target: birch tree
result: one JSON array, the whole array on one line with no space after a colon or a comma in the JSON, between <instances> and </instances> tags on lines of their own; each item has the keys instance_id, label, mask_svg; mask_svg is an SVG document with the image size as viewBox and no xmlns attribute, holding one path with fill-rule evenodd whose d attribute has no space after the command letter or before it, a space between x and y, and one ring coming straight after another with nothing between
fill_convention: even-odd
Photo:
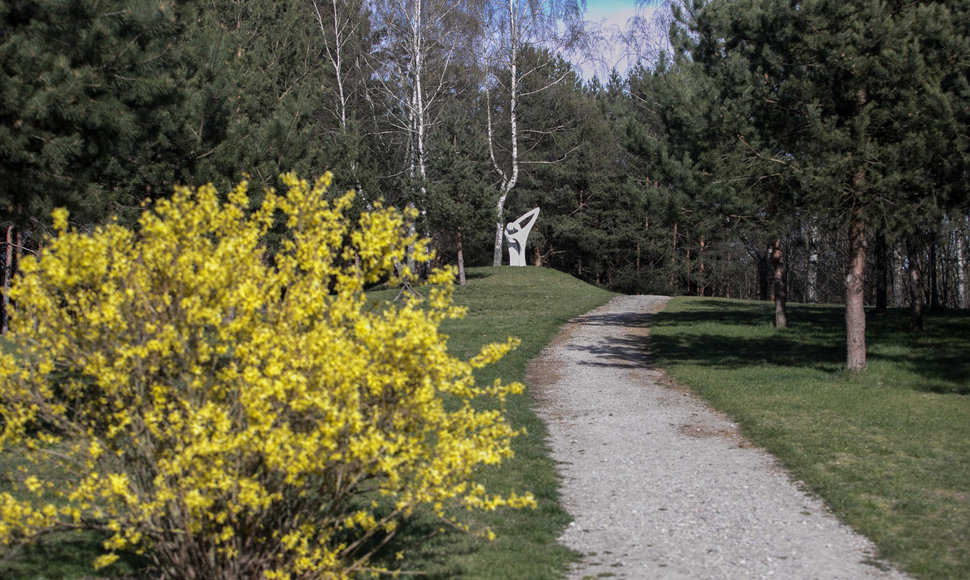
<instances>
[{"instance_id":1,"label":"birch tree","mask_svg":"<svg viewBox=\"0 0 970 580\"><path fill-rule=\"evenodd\" d=\"M467 1L447 2L443 0L378 0L373 3L375 21L382 34L380 55L374 64L373 72L385 101L388 128L397 135L399 174L414 185L417 191L424 192L423 182L428 178L428 135L433 126L437 124L443 101L453 94L456 83L454 76L455 65L467 54L468 28L470 24Z\"/></svg>"},{"instance_id":2,"label":"birch tree","mask_svg":"<svg viewBox=\"0 0 970 580\"><path fill-rule=\"evenodd\" d=\"M366 89L367 66L366 60L373 43L368 10L362 0L307 0L319 32L325 58L332 76L332 102L322 107L330 117L331 136L335 145L336 153L344 158L350 173L349 177L359 196L364 196L360 167L363 136L360 129L363 104L367 100Z\"/></svg>"},{"instance_id":3,"label":"birch tree","mask_svg":"<svg viewBox=\"0 0 970 580\"><path fill-rule=\"evenodd\" d=\"M502 256L505 204L518 183L523 164L522 156L524 136L538 131L551 130L545 127L527 127L520 124L518 108L525 93L523 89L523 81L543 69L545 62L532 62L524 66L521 57L525 48L531 46L548 48L554 51L568 51L582 36L582 13L585 9L585 0L479 0L479 19L482 24L480 53L483 76L482 88L486 104L486 119L489 155L493 169L498 178L495 202L495 234L493 252L493 266L502 265ZM563 81L569 75L568 71L531 91L541 92Z\"/></svg>"}]
</instances>

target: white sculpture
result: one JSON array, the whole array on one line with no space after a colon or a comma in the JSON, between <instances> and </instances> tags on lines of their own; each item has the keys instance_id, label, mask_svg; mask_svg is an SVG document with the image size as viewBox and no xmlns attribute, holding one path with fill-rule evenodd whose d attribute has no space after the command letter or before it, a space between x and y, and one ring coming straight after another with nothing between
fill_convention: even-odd
<instances>
[{"instance_id":1,"label":"white sculpture","mask_svg":"<svg viewBox=\"0 0 970 580\"><path fill-rule=\"evenodd\" d=\"M506 225L504 234L507 242L510 262L510 266L526 266L525 249L528 236L540 212L540 208L537 207L518 218L517 220Z\"/></svg>"}]
</instances>

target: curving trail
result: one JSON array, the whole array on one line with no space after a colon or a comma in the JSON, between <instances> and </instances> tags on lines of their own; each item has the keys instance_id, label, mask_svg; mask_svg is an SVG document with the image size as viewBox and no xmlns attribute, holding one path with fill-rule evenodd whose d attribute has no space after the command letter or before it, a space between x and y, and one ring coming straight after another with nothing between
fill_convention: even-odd
<instances>
[{"instance_id":1,"label":"curving trail","mask_svg":"<svg viewBox=\"0 0 970 580\"><path fill-rule=\"evenodd\" d=\"M647 337L651 315L662 310L668 298L655 296L623 296L569 323L529 368L527 381L536 393L540 414L550 429L549 443L563 479L563 503L574 519L559 541L583 555L582 562L573 567L569 578L606 577L654 579L832 579L907 578L874 559L874 546L833 517L819 500L801 491L767 453L747 443L728 420L676 385L650 364Z\"/></svg>"}]
</instances>

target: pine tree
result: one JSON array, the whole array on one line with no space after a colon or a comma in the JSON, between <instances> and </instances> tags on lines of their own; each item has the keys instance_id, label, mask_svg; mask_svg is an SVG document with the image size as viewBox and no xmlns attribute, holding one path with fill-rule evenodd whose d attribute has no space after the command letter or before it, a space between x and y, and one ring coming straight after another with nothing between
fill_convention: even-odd
<instances>
[{"instance_id":1,"label":"pine tree","mask_svg":"<svg viewBox=\"0 0 970 580\"><path fill-rule=\"evenodd\" d=\"M691 57L704 67L726 109L748 107L745 116L730 116L731 120L749 119L744 125L727 125L738 132L731 144L763 178L784 175L798 186L769 192L769 200L823 214L827 220L841 222L848 233L850 246L846 280L847 369L860 371L866 365L864 289L869 230L879 224L899 225L894 216L925 213L947 194L939 177L966 160L951 154L967 147L957 125L947 131L932 119L956 120L954 114L944 114L955 93L944 85L965 85L967 54L964 41L945 40L955 25L946 2L917 3L815 0L793 4L776 0L747 0L732 2L693 3L695 17L691 29L698 39ZM933 138L926 137L927 127L941 129ZM959 72L940 65L951 60Z\"/></svg>"},{"instance_id":2,"label":"pine tree","mask_svg":"<svg viewBox=\"0 0 970 580\"><path fill-rule=\"evenodd\" d=\"M188 144L186 177L195 182L232 183L244 172L250 172L256 185L275 185L279 175L288 171L318 173L328 168L329 156L323 140L325 112L332 104L321 94L321 88L327 84L331 67L312 6L303 2L276 2L265 0L242 2L218 0L212 2L190 2L182 5L179 40L181 79L190 95L184 121L192 128L192 142Z\"/></svg>"},{"instance_id":3,"label":"pine tree","mask_svg":"<svg viewBox=\"0 0 970 580\"><path fill-rule=\"evenodd\" d=\"M0 212L2 224L22 226L35 221L45 223L53 206L67 206L79 222L101 221L107 213L119 213L135 207L164 173L152 167L153 148L165 148L182 130L165 111L178 106L182 95L171 73L172 47L176 17L170 5L156 0L84 2L80 1L16 0L0 4L0 177Z\"/></svg>"}]
</instances>

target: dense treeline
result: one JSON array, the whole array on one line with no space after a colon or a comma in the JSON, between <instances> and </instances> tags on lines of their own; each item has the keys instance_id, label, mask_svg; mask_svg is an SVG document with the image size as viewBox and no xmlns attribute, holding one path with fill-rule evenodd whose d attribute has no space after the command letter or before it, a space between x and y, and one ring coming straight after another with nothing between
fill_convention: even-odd
<instances>
[{"instance_id":1,"label":"dense treeline","mask_svg":"<svg viewBox=\"0 0 970 580\"><path fill-rule=\"evenodd\" d=\"M630 47L665 46L625 74L583 80L573 64L592 54L596 28L582 22L583 2L523 0L289 1L13 0L0 2L0 218L6 234L6 281L19 252L37 249L54 206L67 206L77 227L89 227L113 215L128 221L145 200L169 195L173 183L231 183L246 171L257 186L273 186L282 171L337 174L336 191L354 189L360 209L379 201L419 209L421 229L433 238L440 261L478 265L501 261L502 224L537 206L543 210L529 240L529 263L556 268L618 291L777 299L777 324L784 325L784 300L847 302L850 320L861 305L912 305L917 329L922 305L967 308L967 288L970 16L966 2L943 0L909 3L886 1L679 0L658 10L660 25L634 21L625 39Z\"/></svg>"}]
</instances>

